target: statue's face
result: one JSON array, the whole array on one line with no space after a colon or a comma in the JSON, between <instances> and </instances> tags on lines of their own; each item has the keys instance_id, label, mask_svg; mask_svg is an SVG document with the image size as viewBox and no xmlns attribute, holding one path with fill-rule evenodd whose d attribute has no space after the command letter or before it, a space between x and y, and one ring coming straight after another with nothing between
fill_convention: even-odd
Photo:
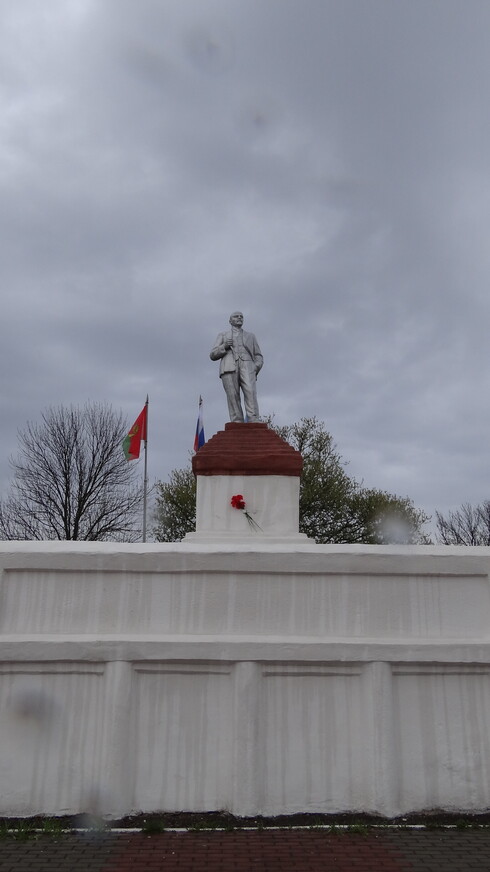
<instances>
[{"instance_id":1,"label":"statue's face","mask_svg":"<svg viewBox=\"0 0 490 872\"><path fill-rule=\"evenodd\" d=\"M231 325L237 328L238 328L242 327L244 319L243 316L244 315L240 312L233 312L229 320Z\"/></svg>"}]
</instances>

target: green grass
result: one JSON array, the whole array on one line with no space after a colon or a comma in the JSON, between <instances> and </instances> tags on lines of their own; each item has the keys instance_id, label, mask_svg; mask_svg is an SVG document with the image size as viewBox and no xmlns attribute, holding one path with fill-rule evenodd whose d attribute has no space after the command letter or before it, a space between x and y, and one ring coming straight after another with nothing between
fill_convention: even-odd
<instances>
[{"instance_id":1,"label":"green grass","mask_svg":"<svg viewBox=\"0 0 490 872\"><path fill-rule=\"evenodd\" d=\"M163 819L151 819L144 822L142 826L142 832L149 835L154 834L163 833L165 830L165 824Z\"/></svg>"}]
</instances>

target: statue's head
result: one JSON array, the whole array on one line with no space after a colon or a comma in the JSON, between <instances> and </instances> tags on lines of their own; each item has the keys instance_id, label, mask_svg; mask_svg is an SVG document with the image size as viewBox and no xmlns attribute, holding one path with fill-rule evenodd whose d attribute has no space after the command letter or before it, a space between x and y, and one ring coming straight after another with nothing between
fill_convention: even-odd
<instances>
[{"instance_id":1,"label":"statue's head","mask_svg":"<svg viewBox=\"0 0 490 872\"><path fill-rule=\"evenodd\" d=\"M238 328L242 327L244 319L243 314L238 311L232 313L229 319L229 323L233 326Z\"/></svg>"}]
</instances>

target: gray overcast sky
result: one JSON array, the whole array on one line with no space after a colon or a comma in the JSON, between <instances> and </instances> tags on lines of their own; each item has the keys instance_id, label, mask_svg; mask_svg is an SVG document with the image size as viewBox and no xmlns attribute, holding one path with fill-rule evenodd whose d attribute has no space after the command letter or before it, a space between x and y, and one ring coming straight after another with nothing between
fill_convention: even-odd
<instances>
[{"instance_id":1,"label":"gray overcast sky","mask_svg":"<svg viewBox=\"0 0 490 872\"><path fill-rule=\"evenodd\" d=\"M187 463L193 440L199 393L204 397L206 438L224 426L226 399L209 351L232 310L241 309L262 347L266 363L258 381L260 410L282 424L315 415L326 423L355 478L411 499L430 513L490 497L488 450L490 424L488 351L490 243L490 3L486 0L42 0L2 0L0 7L0 257L2 306L2 395L0 479L5 493L9 477L8 456L16 452L16 432L50 405L104 401L124 410L131 425L150 393L149 473L152 481Z\"/></svg>"}]
</instances>

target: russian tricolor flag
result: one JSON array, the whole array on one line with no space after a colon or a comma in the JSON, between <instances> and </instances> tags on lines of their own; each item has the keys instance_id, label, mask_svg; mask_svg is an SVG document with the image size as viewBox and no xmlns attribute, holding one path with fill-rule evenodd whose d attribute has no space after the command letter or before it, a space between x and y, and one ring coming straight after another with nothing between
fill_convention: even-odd
<instances>
[{"instance_id":1,"label":"russian tricolor flag","mask_svg":"<svg viewBox=\"0 0 490 872\"><path fill-rule=\"evenodd\" d=\"M194 443L194 452L197 452L205 443L205 439L203 421L203 416L202 409L203 403L201 395L199 401L199 411L198 416L195 436Z\"/></svg>"}]
</instances>

